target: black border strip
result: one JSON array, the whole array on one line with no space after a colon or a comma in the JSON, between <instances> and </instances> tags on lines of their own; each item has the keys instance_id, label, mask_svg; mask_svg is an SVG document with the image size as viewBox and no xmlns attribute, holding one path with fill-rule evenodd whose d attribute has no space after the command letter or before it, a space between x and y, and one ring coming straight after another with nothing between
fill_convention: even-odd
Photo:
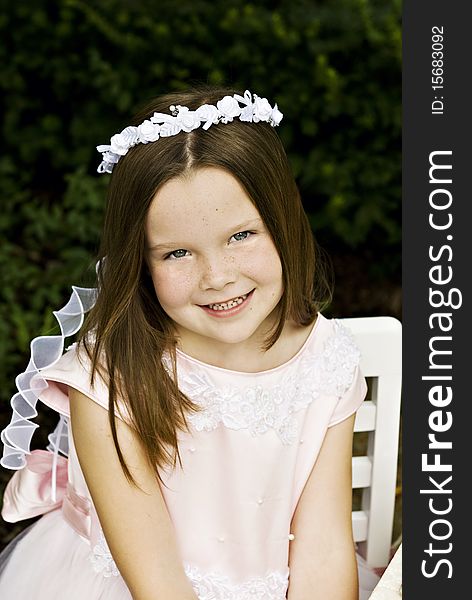
<instances>
[{"instance_id":1,"label":"black border strip","mask_svg":"<svg viewBox=\"0 0 472 600\"><path fill-rule=\"evenodd\" d=\"M407 600L445 600L470 597L472 584L470 561L472 534L470 509L471 451L472 430L470 418L472 364L470 307L472 266L472 231L467 216L472 205L471 101L467 92L470 77L472 52L470 44L470 3L454 0L447 2L405 0L403 14L403 286L404 293L403 460L403 597Z\"/></svg>"}]
</instances>

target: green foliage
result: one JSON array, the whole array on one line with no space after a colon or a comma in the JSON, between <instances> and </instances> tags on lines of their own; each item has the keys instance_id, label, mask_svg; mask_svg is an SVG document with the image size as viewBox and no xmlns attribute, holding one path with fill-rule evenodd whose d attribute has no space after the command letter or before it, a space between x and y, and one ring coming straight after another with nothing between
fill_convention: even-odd
<instances>
[{"instance_id":1,"label":"green foliage","mask_svg":"<svg viewBox=\"0 0 472 600\"><path fill-rule=\"evenodd\" d=\"M107 177L95 174L101 158L95 149L127 124L131 114L152 96L202 81L249 89L277 103L285 116L279 131L288 153L314 230L325 246L350 252L368 250L376 257L376 268L385 275L398 276L398 251L400 236L400 77L401 45L399 0L277 1L196 0L176 2L161 0L103 0L99 3L82 0L7 2L0 14L0 100L4 123L0 164L1 200L0 220L1 252L0 356L2 392L5 402L12 392L12 377L27 362L29 339L56 327L50 310L64 305L72 283L83 283L98 245Z\"/></svg>"}]
</instances>

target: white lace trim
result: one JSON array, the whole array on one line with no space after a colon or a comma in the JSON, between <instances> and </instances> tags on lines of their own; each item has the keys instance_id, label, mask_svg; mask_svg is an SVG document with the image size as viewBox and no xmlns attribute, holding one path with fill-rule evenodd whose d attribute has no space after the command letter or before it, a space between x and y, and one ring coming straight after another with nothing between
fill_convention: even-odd
<instances>
[{"instance_id":1,"label":"white lace trim","mask_svg":"<svg viewBox=\"0 0 472 600\"><path fill-rule=\"evenodd\" d=\"M288 568L286 573L275 571L266 573L265 577L254 577L238 584L233 583L228 576L215 572L204 572L195 565L184 564L185 573L190 581L195 592L200 600L285 600L288 587ZM101 573L104 577L121 576L110 551L102 530L100 530L98 543L93 548L90 558L94 572Z\"/></svg>"},{"instance_id":2,"label":"white lace trim","mask_svg":"<svg viewBox=\"0 0 472 600\"><path fill-rule=\"evenodd\" d=\"M100 528L99 535L99 539L97 543L93 548L92 552L90 555L90 559L93 569L97 573L101 573L104 577L119 576L120 573L110 551L102 530Z\"/></svg>"},{"instance_id":3,"label":"white lace trim","mask_svg":"<svg viewBox=\"0 0 472 600\"><path fill-rule=\"evenodd\" d=\"M328 338L321 353L305 352L301 360L295 362L287 368L280 383L270 386L256 385L258 386L237 387L232 385L216 387L206 372L199 369L194 371L179 373L179 387L203 410L188 415L187 419L197 431L212 431L221 424L232 430L248 429L253 436L264 434L271 429L276 432L284 444L290 444L295 441L297 434L297 421L295 413L305 408L314 400L322 394L332 395L340 398L352 384L355 369L360 359L360 352L350 332L338 322L334 321L334 334Z\"/></svg>"},{"instance_id":4,"label":"white lace trim","mask_svg":"<svg viewBox=\"0 0 472 600\"><path fill-rule=\"evenodd\" d=\"M185 565L185 572L192 584L194 590L200 600L285 600L288 587L288 569L286 574L277 571L269 572L263 577L255 577L238 584L232 582L229 577L215 572L204 573L198 567L191 565Z\"/></svg>"}]
</instances>

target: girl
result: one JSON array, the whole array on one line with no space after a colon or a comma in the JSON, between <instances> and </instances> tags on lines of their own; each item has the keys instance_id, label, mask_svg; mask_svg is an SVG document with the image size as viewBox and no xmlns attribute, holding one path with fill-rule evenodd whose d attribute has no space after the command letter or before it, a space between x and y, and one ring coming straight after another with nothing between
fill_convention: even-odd
<instances>
[{"instance_id":1,"label":"girl","mask_svg":"<svg viewBox=\"0 0 472 600\"><path fill-rule=\"evenodd\" d=\"M67 307L57 313L63 335L33 340L31 365L19 378L12 422L2 435L5 448L2 465L17 469L4 496L3 518L10 521L44 515L5 550L0 578L0 596L6 600L38 599L155 600L356 600L359 586L351 523L351 453L354 416L367 388L358 367L359 353L346 329L318 312L330 293L285 153L274 128L283 117L277 106L248 92L204 87L155 99L107 146L97 147L104 157L98 172L112 172L98 268L98 291L76 288ZM61 419L48 451L29 451L37 398L60 413ZM64 337L77 332L87 309L91 308L77 342L62 355Z\"/></svg>"}]
</instances>

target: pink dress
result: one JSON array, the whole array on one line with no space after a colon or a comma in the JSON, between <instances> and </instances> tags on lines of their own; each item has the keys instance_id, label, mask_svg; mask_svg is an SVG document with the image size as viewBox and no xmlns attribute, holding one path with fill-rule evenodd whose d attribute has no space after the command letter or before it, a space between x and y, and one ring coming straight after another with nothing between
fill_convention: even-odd
<instances>
[{"instance_id":1,"label":"pink dress","mask_svg":"<svg viewBox=\"0 0 472 600\"><path fill-rule=\"evenodd\" d=\"M162 473L165 484L161 489L173 524L185 569L199 600L284 600L287 592L290 524L300 496L317 457L327 429L352 415L363 401L367 386L358 368L359 352L347 330L338 323L320 315L304 345L294 357L279 367L256 373L241 373L209 365L177 351L179 387L203 409L189 417L190 432L178 434L182 466ZM107 388L100 379L91 389L87 369L78 361L74 345L52 366L40 372L49 385L38 397L65 417L69 446L68 459L46 451L33 451L28 457L27 467L15 473L5 494L2 516L7 520L17 520L37 514L44 515L4 551L4 564L0 566L0 598L7 600L130 600L131 596L110 554L78 461L69 424L68 386L76 388L104 407L108 406ZM360 562L361 599L367 599L377 580ZM55 484L51 479L51 466L56 459Z\"/></svg>"}]
</instances>

